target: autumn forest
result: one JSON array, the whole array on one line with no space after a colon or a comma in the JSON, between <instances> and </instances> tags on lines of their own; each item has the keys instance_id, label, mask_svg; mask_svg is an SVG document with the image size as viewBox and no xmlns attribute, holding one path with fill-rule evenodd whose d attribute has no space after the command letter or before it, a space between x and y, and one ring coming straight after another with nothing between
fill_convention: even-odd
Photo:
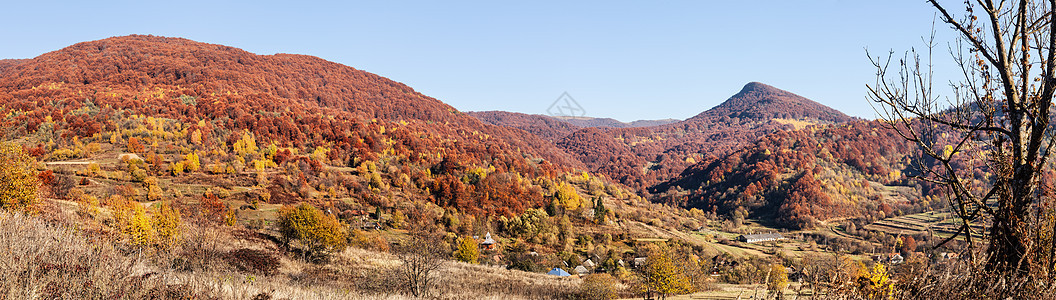
<instances>
[{"instance_id":1,"label":"autumn forest","mask_svg":"<svg viewBox=\"0 0 1056 300\"><path fill-rule=\"evenodd\" d=\"M982 217L963 218L990 205L965 206L947 183L927 176L956 169L969 184L962 193L981 193L1002 168L982 164L984 154L964 154L957 126L935 127L924 118L904 123L856 118L786 90L753 81L719 105L684 120L651 120L628 123L598 118L565 118L500 111L464 112L391 79L312 56L287 54L259 55L235 48L172 37L132 35L79 43L29 59L0 60L0 241L2 299L465 299L469 298L582 299L705 297L712 299L770 298L909 299L964 289L959 298L1019 297L1028 290L1051 296L1054 289L1014 281L1009 288L980 285L975 258L995 221ZM1045 167L1038 171L1038 197L1048 198L1054 172ZM931 127L925 143L906 137L906 130ZM1054 241L1050 231L1039 233L1038 242ZM1056 255L1041 253L1031 261L1051 260ZM929 152L922 144L936 146L942 153Z\"/></svg>"}]
</instances>

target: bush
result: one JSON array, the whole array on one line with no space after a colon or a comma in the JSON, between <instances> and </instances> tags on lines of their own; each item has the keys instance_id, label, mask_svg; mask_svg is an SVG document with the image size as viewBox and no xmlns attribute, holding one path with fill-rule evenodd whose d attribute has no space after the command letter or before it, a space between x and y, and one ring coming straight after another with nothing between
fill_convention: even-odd
<instances>
[{"instance_id":1,"label":"bush","mask_svg":"<svg viewBox=\"0 0 1056 300\"><path fill-rule=\"evenodd\" d=\"M335 218L305 203L302 203L294 207L288 205L281 208L279 212L279 221L280 231L287 246L293 241L297 241L302 245L305 258L311 260L322 258L331 252L343 250L347 245L347 232L344 226Z\"/></svg>"},{"instance_id":2,"label":"bush","mask_svg":"<svg viewBox=\"0 0 1056 300\"><path fill-rule=\"evenodd\" d=\"M224 256L224 260L229 264L235 267L240 271L260 274L265 275L274 275L278 270L280 263L277 256L265 250L260 250L244 248L227 252Z\"/></svg>"},{"instance_id":3,"label":"bush","mask_svg":"<svg viewBox=\"0 0 1056 300\"><path fill-rule=\"evenodd\" d=\"M358 248L383 252L387 252L389 250L389 246L385 239L380 236L379 234L367 232L361 230L355 229L350 234L349 242L351 246Z\"/></svg>"},{"instance_id":4,"label":"bush","mask_svg":"<svg viewBox=\"0 0 1056 300\"><path fill-rule=\"evenodd\" d=\"M585 278L581 286L581 295L583 299L617 299L617 287L615 278L606 273L600 273L598 274L593 274Z\"/></svg>"}]
</instances>

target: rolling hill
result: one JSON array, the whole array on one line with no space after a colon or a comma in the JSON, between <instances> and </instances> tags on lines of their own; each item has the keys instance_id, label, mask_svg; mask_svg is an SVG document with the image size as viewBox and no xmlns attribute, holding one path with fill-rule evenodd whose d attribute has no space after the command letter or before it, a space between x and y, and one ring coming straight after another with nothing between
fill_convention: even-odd
<instances>
[{"instance_id":1,"label":"rolling hill","mask_svg":"<svg viewBox=\"0 0 1056 300\"><path fill-rule=\"evenodd\" d=\"M400 197L424 199L480 213L514 213L547 204L542 193L533 190L536 196L510 197L504 205L496 205L484 189L467 190L459 178L476 169L528 178L551 176L577 168L582 164L543 139L509 128L485 124L440 101L421 94L406 85L363 71L310 56L282 54L258 55L231 47L157 36L127 36L80 43L27 60L6 60L0 73L0 93L7 137L22 137L24 144L46 160L90 157L83 149L89 142L118 144L132 140L146 144L144 148L129 147L130 151L158 158L150 174L162 174L166 164L176 163L187 153L200 153L201 161L220 166L235 164L235 172L252 170L253 159L277 161L275 152L234 157L229 153L246 151L232 147L240 141L252 139L260 148L289 149L291 159L318 151L322 163L342 167L385 164L393 167L378 171L384 180L397 181L405 190ZM308 194L294 187L301 170L281 179L269 189L276 194L275 200L302 198ZM375 195L348 182L338 189L361 201L379 201ZM300 181L316 190L340 186L309 175ZM527 194L530 184L507 192ZM424 170L432 176L417 174ZM319 174L316 167L309 174Z\"/></svg>"}]
</instances>

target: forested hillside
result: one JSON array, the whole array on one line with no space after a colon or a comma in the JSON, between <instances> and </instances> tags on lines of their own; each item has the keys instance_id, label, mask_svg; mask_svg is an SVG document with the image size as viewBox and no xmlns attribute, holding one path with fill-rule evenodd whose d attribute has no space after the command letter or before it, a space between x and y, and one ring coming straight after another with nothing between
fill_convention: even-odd
<instances>
[{"instance_id":1,"label":"forested hillside","mask_svg":"<svg viewBox=\"0 0 1056 300\"><path fill-rule=\"evenodd\" d=\"M720 158L707 159L691 166L675 178L652 187L650 191L657 194L659 201L732 215L735 210L743 208L753 216L774 220L778 225L793 228L811 228L820 221L834 218L867 216L878 219L889 216L893 210L921 210L929 205L919 192L921 187L907 180L902 172L912 170L915 146L903 140L892 130L887 129L878 122L857 121L843 125L821 126L792 131L780 131L765 137L747 147ZM896 193L894 186L908 185L913 187L909 193Z\"/></svg>"},{"instance_id":2,"label":"forested hillside","mask_svg":"<svg viewBox=\"0 0 1056 300\"><path fill-rule=\"evenodd\" d=\"M748 84L739 92L720 105L689 119L676 123L651 127L614 129L606 128L593 131L577 131L558 142L559 146L585 163L589 168L606 175L644 193L646 188L678 175L685 168L705 159L724 156L774 132L799 128L812 124L833 124L853 120L846 115L805 98L764 84L752 82Z\"/></svg>"}]
</instances>

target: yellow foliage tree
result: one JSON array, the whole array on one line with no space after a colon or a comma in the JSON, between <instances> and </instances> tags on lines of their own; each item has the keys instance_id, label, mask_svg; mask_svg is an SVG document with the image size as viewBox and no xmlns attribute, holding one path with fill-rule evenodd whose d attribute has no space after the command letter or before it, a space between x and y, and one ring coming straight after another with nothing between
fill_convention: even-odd
<instances>
[{"instance_id":1,"label":"yellow foliage tree","mask_svg":"<svg viewBox=\"0 0 1056 300\"><path fill-rule=\"evenodd\" d=\"M177 163L170 164L170 170L174 176L177 176L184 171L185 167L185 166L184 162L175 162Z\"/></svg>"},{"instance_id":2,"label":"yellow foliage tree","mask_svg":"<svg viewBox=\"0 0 1056 300\"><path fill-rule=\"evenodd\" d=\"M235 153L240 156L245 156L250 153L256 153L258 150L255 139L251 133L248 130L244 131L242 136L233 146Z\"/></svg>"},{"instance_id":3,"label":"yellow foliage tree","mask_svg":"<svg viewBox=\"0 0 1056 300\"><path fill-rule=\"evenodd\" d=\"M456 241L457 245L457 249L454 253L454 258L459 261L469 263L475 264L478 262L480 253L477 241L470 237L461 237Z\"/></svg>"},{"instance_id":4,"label":"yellow foliage tree","mask_svg":"<svg viewBox=\"0 0 1056 300\"><path fill-rule=\"evenodd\" d=\"M343 250L347 245L347 230L337 219L305 203L294 206L283 206L279 212L279 222L280 231L287 245L292 241L298 241L303 245L306 258L313 259L330 252Z\"/></svg>"},{"instance_id":5,"label":"yellow foliage tree","mask_svg":"<svg viewBox=\"0 0 1056 300\"><path fill-rule=\"evenodd\" d=\"M787 268L780 264L772 264L769 269L769 271L766 284L768 289L771 293L776 293L778 294L783 293L784 290L789 284Z\"/></svg>"},{"instance_id":6,"label":"yellow foliage tree","mask_svg":"<svg viewBox=\"0 0 1056 300\"><path fill-rule=\"evenodd\" d=\"M146 246L154 243L156 237L152 221L147 215L143 206L139 202L123 200L118 203L114 203L114 217L120 231L129 237L129 243L134 246Z\"/></svg>"},{"instance_id":7,"label":"yellow foliage tree","mask_svg":"<svg viewBox=\"0 0 1056 300\"><path fill-rule=\"evenodd\" d=\"M153 227L156 231L157 241L159 246L167 248L177 244L181 235L182 229L182 221L179 212L166 204L161 204L160 208L152 215Z\"/></svg>"},{"instance_id":8,"label":"yellow foliage tree","mask_svg":"<svg viewBox=\"0 0 1056 300\"><path fill-rule=\"evenodd\" d=\"M567 183L562 183L555 192L555 196L559 203L567 210L574 210L579 208L582 204L582 197L578 194L573 186Z\"/></svg>"},{"instance_id":9,"label":"yellow foliage tree","mask_svg":"<svg viewBox=\"0 0 1056 300\"><path fill-rule=\"evenodd\" d=\"M32 165L34 160L27 155L19 145L12 143L1 143L0 148L0 204L4 209L31 212L35 211L38 198L39 183L36 172Z\"/></svg>"},{"instance_id":10,"label":"yellow foliage tree","mask_svg":"<svg viewBox=\"0 0 1056 300\"><path fill-rule=\"evenodd\" d=\"M327 153L330 151L324 147L320 146L317 146L316 148L310 156L311 159L322 162L323 161L327 158Z\"/></svg>"},{"instance_id":11,"label":"yellow foliage tree","mask_svg":"<svg viewBox=\"0 0 1056 300\"><path fill-rule=\"evenodd\" d=\"M657 293L662 299L668 295L692 293L695 289L690 280L686 275L673 261L668 248L658 248L649 253L642 273L645 292L649 294Z\"/></svg>"},{"instance_id":12,"label":"yellow foliage tree","mask_svg":"<svg viewBox=\"0 0 1056 300\"><path fill-rule=\"evenodd\" d=\"M187 171L191 172L195 172L199 170L201 166L199 156L195 152L191 152L184 157L184 162Z\"/></svg>"},{"instance_id":13,"label":"yellow foliage tree","mask_svg":"<svg viewBox=\"0 0 1056 300\"><path fill-rule=\"evenodd\" d=\"M876 262L871 269L863 266L858 271L858 287L860 292L868 299L888 299L894 292L894 285L891 281L885 265Z\"/></svg>"}]
</instances>

